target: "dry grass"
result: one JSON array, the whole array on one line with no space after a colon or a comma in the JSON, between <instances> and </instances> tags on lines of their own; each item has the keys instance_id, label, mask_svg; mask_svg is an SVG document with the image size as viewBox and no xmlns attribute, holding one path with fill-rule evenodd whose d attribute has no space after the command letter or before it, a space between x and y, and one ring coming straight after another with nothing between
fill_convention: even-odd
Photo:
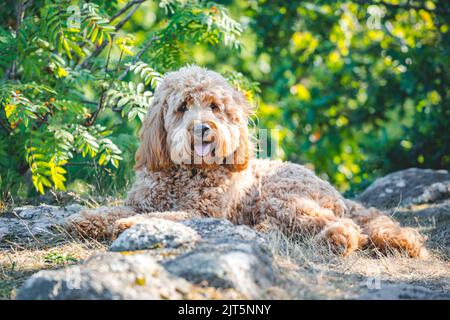
<instances>
[{"instance_id":1,"label":"dry grass","mask_svg":"<svg viewBox=\"0 0 450 320\"><path fill-rule=\"evenodd\" d=\"M403 254L397 252L386 255L375 250L369 251L359 251L346 257L338 256L331 253L328 248L320 247L316 244L312 237L304 237L300 239L289 239L280 232L275 231L269 234L269 241L277 263L277 271L281 274L281 280L279 285L291 293L291 298L305 298L309 299L324 298L358 298L377 281L381 285L388 283L414 284L424 286L432 290L450 291L450 262L437 251L432 251L427 259L412 259Z\"/></svg>"},{"instance_id":2,"label":"dry grass","mask_svg":"<svg viewBox=\"0 0 450 320\"><path fill-rule=\"evenodd\" d=\"M75 240L67 237L67 240L54 245L48 243L46 244L41 241L34 246L32 245L23 246L17 243L12 245L9 249L0 251L0 299L13 299L23 282L30 276L36 272L47 269L54 269L77 263L95 253L106 251L106 246L99 242L91 240L92 241Z\"/></svg>"},{"instance_id":3,"label":"dry grass","mask_svg":"<svg viewBox=\"0 0 450 320\"><path fill-rule=\"evenodd\" d=\"M359 251L347 257L341 257L331 253L327 248L318 246L312 237L304 237L300 239L287 238L280 232L275 231L268 234L270 246L274 253L276 270L280 277L276 287L271 288L263 297L270 299L276 298L313 299L359 298L375 280L379 280L381 284L392 283L417 284L431 289L450 292L450 262L445 256L441 256L438 250L434 250L426 260L412 259L398 253L386 255L376 251ZM90 239L74 239L60 227L61 236L58 241L52 240L47 242L37 239L31 244L22 244L16 241L9 242L9 247L0 249L0 299L8 299L15 298L17 291L25 280L31 275L39 270L60 268L68 265L77 263L93 254L107 250L107 244Z\"/></svg>"}]
</instances>

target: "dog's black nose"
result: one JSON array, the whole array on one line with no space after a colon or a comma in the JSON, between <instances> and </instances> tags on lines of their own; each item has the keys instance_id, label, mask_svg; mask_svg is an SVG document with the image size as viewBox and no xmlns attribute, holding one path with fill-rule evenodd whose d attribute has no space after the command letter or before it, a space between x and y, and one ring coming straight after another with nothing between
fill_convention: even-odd
<instances>
[{"instance_id":1,"label":"dog's black nose","mask_svg":"<svg viewBox=\"0 0 450 320\"><path fill-rule=\"evenodd\" d=\"M209 125L208 125L204 123L199 123L201 124L196 124L194 127L194 131L195 135L202 136L204 136L210 129Z\"/></svg>"}]
</instances>

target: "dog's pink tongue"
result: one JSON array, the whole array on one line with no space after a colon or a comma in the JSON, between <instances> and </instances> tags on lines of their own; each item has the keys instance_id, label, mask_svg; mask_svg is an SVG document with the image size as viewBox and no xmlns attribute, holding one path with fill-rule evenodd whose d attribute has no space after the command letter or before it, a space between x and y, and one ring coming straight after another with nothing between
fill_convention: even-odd
<instances>
[{"instance_id":1,"label":"dog's pink tongue","mask_svg":"<svg viewBox=\"0 0 450 320\"><path fill-rule=\"evenodd\" d=\"M197 155L202 157L207 155L210 151L211 147L211 143L201 143L203 144L196 145L195 144L194 149Z\"/></svg>"}]
</instances>

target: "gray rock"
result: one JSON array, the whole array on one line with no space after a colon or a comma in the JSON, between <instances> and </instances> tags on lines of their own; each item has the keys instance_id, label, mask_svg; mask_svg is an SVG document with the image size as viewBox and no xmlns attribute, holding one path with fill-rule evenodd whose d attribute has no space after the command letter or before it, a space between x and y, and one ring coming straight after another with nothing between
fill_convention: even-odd
<instances>
[{"instance_id":1,"label":"gray rock","mask_svg":"<svg viewBox=\"0 0 450 320\"><path fill-rule=\"evenodd\" d=\"M376 207L380 209L390 209L415 204L432 203L450 197L450 173L445 170L436 170L412 168L395 172L378 179L356 198L366 205Z\"/></svg>"},{"instance_id":2,"label":"gray rock","mask_svg":"<svg viewBox=\"0 0 450 320\"><path fill-rule=\"evenodd\" d=\"M77 204L61 207L42 205L36 207L30 206L19 207L14 209L12 213L5 217L0 218L0 241L4 238L10 236L22 240L39 237L53 238L59 234L54 230L54 226L63 224L66 218L71 215L79 211L84 208Z\"/></svg>"},{"instance_id":3,"label":"gray rock","mask_svg":"<svg viewBox=\"0 0 450 320\"><path fill-rule=\"evenodd\" d=\"M18 217L30 221L36 221L43 220L46 218L54 222L62 223L65 219L67 217L83 209L83 206L77 204L73 204L65 207L61 207L42 204L42 205L36 207L34 206L30 206L18 207L13 209L13 213Z\"/></svg>"},{"instance_id":4,"label":"gray rock","mask_svg":"<svg viewBox=\"0 0 450 320\"><path fill-rule=\"evenodd\" d=\"M442 290L434 290L421 286L402 283L386 283L384 282L380 284L379 288L375 288L368 291L360 296L359 299L368 300L409 300L413 299L422 300L435 300L442 299L446 300L450 299L450 292Z\"/></svg>"},{"instance_id":5,"label":"gray rock","mask_svg":"<svg viewBox=\"0 0 450 320\"><path fill-rule=\"evenodd\" d=\"M129 255L115 252L94 256L81 265L67 267L61 270L41 271L29 278L19 292L18 299L156 299L163 298L178 299L189 292L195 284L222 289L232 289L246 297L258 297L263 290L273 284L275 276L272 265L272 256L265 238L247 226L236 226L224 219L193 219L182 223L159 219L148 219L122 233L111 245L110 251L126 251L156 249L172 249L168 255L154 256L153 251L145 251ZM38 214L27 211L23 218L32 219ZM161 260L159 265L156 259Z\"/></svg>"},{"instance_id":6,"label":"gray rock","mask_svg":"<svg viewBox=\"0 0 450 320\"><path fill-rule=\"evenodd\" d=\"M112 244L109 251L128 251L149 249L170 248L178 248L182 246L188 247L192 245L201 238L194 229L192 229L180 223L162 219L152 218L136 225L124 231Z\"/></svg>"},{"instance_id":7,"label":"gray rock","mask_svg":"<svg viewBox=\"0 0 450 320\"><path fill-rule=\"evenodd\" d=\"M233 288L248 296L255 297L265 288L271 285L274 280L274 273L272 267L272 257L267 245L266 239L252 229L246 226L236 226L227 220L221 219L206 218L188 220L181 223L158 219L149 219L123 232L111 246L110 251L123 251L185 247L184 252L171 260L167 259L161 263L172 274L186 279L195 284L204 284L218 288Z\"/></svg>"},{"instance_id":8,"label":"gray rock","mask_svg":"<svg viewBox=\"0 0 450 320\"><path fill-rule=\"evenodd\" d=\"M223 243L239 240L256 241L263 245L267 244L267 240L259 233L245 225L234 225L229 221L225 219L205 218L198 218L189 220L181 222L185 225L193 229L205 240Z\"/></svg>"},{"instance_id":9,"label":"gray rock","mask_svg":"<svg viewBox=\"0 0 450 320\"><path fill-rule=\"evenodd\" d=\"M21 234L23 233L24 229L24 227L19 219L11 218L0 218L0 241L8 236L13 234L17 234L17 230L21 230Z\"/></svg>"},{"instance_id":10,"label":"gray rock","mask_svg":"<svg viewBox=\"0 0 450 320\"><path fill-rule=\"evenodd\" d=\"M170 273L184 278L196 284L205 284L218 288L233 288L250 297L257 298L263 290L273 284L275 278L272 263L272 256L264 238L255 231L245 226L234 226L226 220L210 219L196 219L184 222L197 231L202 237L200 244L191 251L168 261L163 264Z\"/></svg>"},{"instance_id":11,"label":"gray rock","mask_svg":"<svg viewBox=\"0 0 450 320\"><path fill-rule=\"evenodd\" d=\"M396 219L413 224L418 220L431 222L437 226L441 226L446 224L450 224L450 198L445 200L437 203L417 205L412 205L405 207L394 208L395 213L394 215Z\"/></svg>"},{"instance_id":12,"label":"gray rock","mask_svg":"<svg viewBox=\"0 0 450 320\"><path fill-rule=\"evenodd\" d=\"M91 257L84 264L65 268L60 270L40 271L27 280L19 292L17 298L22 300L73 299L172 299L180 299L192 289L190 284L185 280L171 276L151 257L143 254L125 255L118 253L106 253Z\"/></svg>"},{"instance_id":13,"label":"gray rock","mask_svg":"<svg viewBox=\"0 0 450 320\"><path fill-rule=\"evenodd\" d=\"M450 222L446 223L448 224L444 224L431 229L428 234L429 235L428 246L436 248L441 252L448 258L450 258ZM450 210L450 205L447 209Z\"/></svg>"}]
</instances>

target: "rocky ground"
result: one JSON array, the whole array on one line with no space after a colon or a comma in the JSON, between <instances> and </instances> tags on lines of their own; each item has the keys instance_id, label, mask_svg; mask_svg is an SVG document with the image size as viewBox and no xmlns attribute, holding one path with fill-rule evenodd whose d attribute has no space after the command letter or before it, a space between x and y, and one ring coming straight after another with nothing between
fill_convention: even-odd
<instances>
[{"instance_id":1,"label":"rocky ground","mask_svg":"<svg viewBox=\"0 0 450 320\"><path fill-rule=\"evenodd\" d=\"M152 219L126 230L115 241L99 242L87 239L74 239L61 227L68 216L79 211L83 206L74 204L63 207L45 205L20 207L0 216L0 298L35 299L238 299L246 298L291 299L450 299L450 174L445 171L409 169L393 173L377 180L364 192L356 198L363 203L386 210L405 225L416 227L429 237L427 245L431 252L430 257L424 260L410 259L402 255L384 256L374 252L360 252L344 258L321 251L308 239L288 239L278 232L261 234L245 226L235 226L224 219L196 219L180 222Z\"/></svg>"}]
</instances>

